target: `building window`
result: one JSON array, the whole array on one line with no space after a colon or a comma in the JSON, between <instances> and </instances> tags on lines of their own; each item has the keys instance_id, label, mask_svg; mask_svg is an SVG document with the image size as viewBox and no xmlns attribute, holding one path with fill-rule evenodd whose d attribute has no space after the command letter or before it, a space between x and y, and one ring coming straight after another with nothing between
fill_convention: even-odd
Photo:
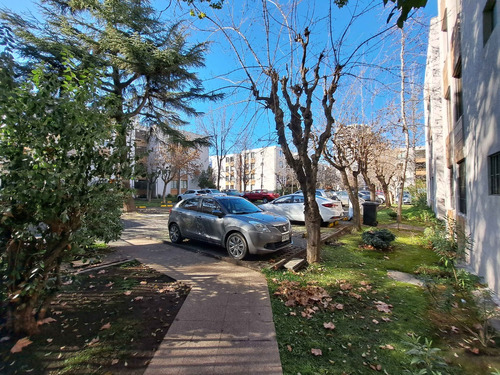
<instances>
[{"instance_id":1,"label":"building window","mask_svg":"<svg viewBox=\"0 0 500 375\"><path fill-rule=\"evenodd\" d=\"M467 201L466 198L466 163L464 159L463 161L458 164L458 180L459 208L459 212L465 214L467 213L466 206Z\"/></svg>"},{"instance_id":2,"label":"building window","mask_svg":"<svg viewBox=\"0 0 500 375\"><path fill-rule=\"evenodd\" d=\"M181 189L187 189L187 182L189 181L185 180L181 180Z\"/></svg>"},{"instance_id":3,"label":"building window","mask_svg":"<svg viewBox=\"0 0 500 375\"><path fill-rule=\"evenodd\" d=\"M459 121L463 114L463 100L462 83L462 79L460 78L455 80L456 83L455 88L455 119L454 117L455 123Z\"/></svg>"},{"instance_id":4,"label":"building window","mask_svg":"<svg viewBox=\"0 0 500 375\"><path fill-rule=\"evenodd\" d=\"M489 179L490 195L500 195L500 151L488 157L489 173Z\"/></svg>"},{"instance_id":5,"label":"building window","mask_svg":"<svg viewBox=\"0 0 500 375\"><path fill-rule=\"evenodd\" d=\"M496 17L496 0L488 0L483 11L483 47L487 43L495 27L497 21Z\"/></svg>"}]
</instances>

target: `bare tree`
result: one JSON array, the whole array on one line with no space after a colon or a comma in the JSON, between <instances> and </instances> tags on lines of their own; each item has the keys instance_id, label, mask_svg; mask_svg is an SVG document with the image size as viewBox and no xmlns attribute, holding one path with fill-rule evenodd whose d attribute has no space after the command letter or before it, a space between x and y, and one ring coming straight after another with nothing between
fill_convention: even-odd
<instances>
[{"instance_id":1,"label":"bare tree","mask_svg":"<svg viewBox=\"0 0 500 375\"><path fill-rule=\"evenodd\" d=\"M226 116L226 110L224 109L216 113L212 111L207 115L200 119L199 123L199 127L205 136L209 137L212 149L215 153L216 159L215 172L216 170L216 183L217 189L221 189L221 180L223 172L222 167L227 156L235 146L235 125L236 123L233 119Z\"/></svg>"},{"instance_id":2,"label":"bare tree","mask_svg":"<svg viewBox=\"0 0 500 375\"><path fill-rule=\"evenodd\" d=\"M336 94L342 75L352 74L359 62L359 56L367 51L362 49L364 42L357 43L354 48L346 42L348 31L354 22L364 16L376 7L370 2L355 2L349 10L345 23L340 30L333 30L339 23L334 20L335 5L330 4L327 16L315 17L313 9L301 9L302 3L290 0L287 7L278 2L262 0L260 4L260 15L251 20L264 22L259 32L262 37L259 43L254 41L254 35L246 32L245 23L224 19L216 14L212 17L207 16L226 37L246 77L255 100L263 105L270 113L274 122L276 132L287 163L294 172L305 197L305 218L308 235L307 250L307 259L309 263L319 262L320 258L320 227L321 219L315 197L318 167L326 144L332 133L332 128L335 122L334 107ZM301 11L310 12L310 16L303 18ZM329 33L329 38L324 39L325 26ZM237 4L248 12L246 6ZM374 40L375 36L366 39ZM250 17L246 12L245 17Z\"/></svg>"},{"instance_id":3,"label":"bare tree","mask_svg":"<svg viewBox=\"0 0 500 375\"><path fill-rule=\"evenodd\" d=\"M348 194L353 210L353 221L355 226L359 231L361 228L361 215L359 198L358 194L359 186L358 178L361 173L356 158L356 154L359 148L357 144L356 131L355 127L339 124L333 137L331 138L329 147L325 147L324 156L328 163L338 170L341 176L343 184Z\"/></svg>"},{"instance_id":4,"label":"bare tree","mask_svg":"<svg viewBox=\"0 0 500 375\"><path fill-rule=\"evenodd\" d=\"M385 204L387 208L390 208L392 203L392 199L389 188L391 183L399 172L398 171L398 163L397 159L398 153L390 143L391 142L387 140L382 142L376 146L376 155L374 159L374 173L381 186L385 196Z\"/></svg>"}]
</instances>

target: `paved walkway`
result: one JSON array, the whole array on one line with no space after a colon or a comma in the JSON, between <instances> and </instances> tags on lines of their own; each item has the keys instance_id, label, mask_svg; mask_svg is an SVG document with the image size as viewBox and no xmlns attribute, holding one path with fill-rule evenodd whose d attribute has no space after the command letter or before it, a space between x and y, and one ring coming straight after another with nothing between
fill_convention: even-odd
<instances>
[{"instance_id":1,"label":"paved walkway","mask_svg":"<svg viewBox=\"0 0 500 375\"><path fill-rule=\"evenodd\" d=\"M261 273L253 270L191 252L182 250L158 240L142 238L131 238L111 244L117 251L127 258L134 258L151 267L191 286L191 290L144 375L173 374L194 374L198 375L219 374L282 374L281 365L266 278Z\"/></svg>"}]
</instances>

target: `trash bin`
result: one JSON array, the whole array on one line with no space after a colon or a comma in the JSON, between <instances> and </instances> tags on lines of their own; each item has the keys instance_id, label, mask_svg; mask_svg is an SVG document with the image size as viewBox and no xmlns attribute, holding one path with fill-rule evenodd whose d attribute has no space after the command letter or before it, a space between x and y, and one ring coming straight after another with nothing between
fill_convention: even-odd
<instances>
[{"instance_id":1,"label":"trash bin","mask_svg":"<svg viewBox=\"0 0 500 375\"><path fill-rule=\"evenodd\" d=\"M367 201L362 204L363 206L363 225L376 226L377 226L378 222L377 221L377 208L379 204L380 203L369 201Z\"/></svg>"}]
</instances>

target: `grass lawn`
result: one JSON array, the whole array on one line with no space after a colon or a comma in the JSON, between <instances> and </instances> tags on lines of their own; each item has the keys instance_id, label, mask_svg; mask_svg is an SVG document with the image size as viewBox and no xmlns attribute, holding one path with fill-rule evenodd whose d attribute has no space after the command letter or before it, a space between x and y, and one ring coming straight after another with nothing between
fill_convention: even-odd
<instances>
[{"instance_id":1,"label":"grass lawn","mask_svg":"<svg viewBox=\"0 0 500 375\"><path fill-rule=\"evenodd\" d=\"M440 369L437 361L429 361L443 374L492 374L495 368L500 369L500 352L497 347L484 348L475 342L463 326L446 311L442 311L425 288L395 281L387 276L388 269L412 274L420 267L437 268L439 259L434 252L422 246L421 231L391 231L397 236L391 250L384 252L366 249L362 247L360 234L352 234L342 237L338 246L324 246L322 253L322 262L298 273L267 270L274 318L284 374L367 374L379 372L389 374L431 374L411 365L412 359L429 360L433 351L424 346L424 338L433 340L432 347L440 347L439 356L446 359L448 366ZM467 297L457 294L451 308L461 312L472 326L477 314L473 301L467 299L468 306L460 304ZM424 353L419 356L406 353L418 337L422 337L417 346ZM383 210L378 222L395 222ZM415 224L405 220L404 224Z\"/></svg>"}]
</instances>

